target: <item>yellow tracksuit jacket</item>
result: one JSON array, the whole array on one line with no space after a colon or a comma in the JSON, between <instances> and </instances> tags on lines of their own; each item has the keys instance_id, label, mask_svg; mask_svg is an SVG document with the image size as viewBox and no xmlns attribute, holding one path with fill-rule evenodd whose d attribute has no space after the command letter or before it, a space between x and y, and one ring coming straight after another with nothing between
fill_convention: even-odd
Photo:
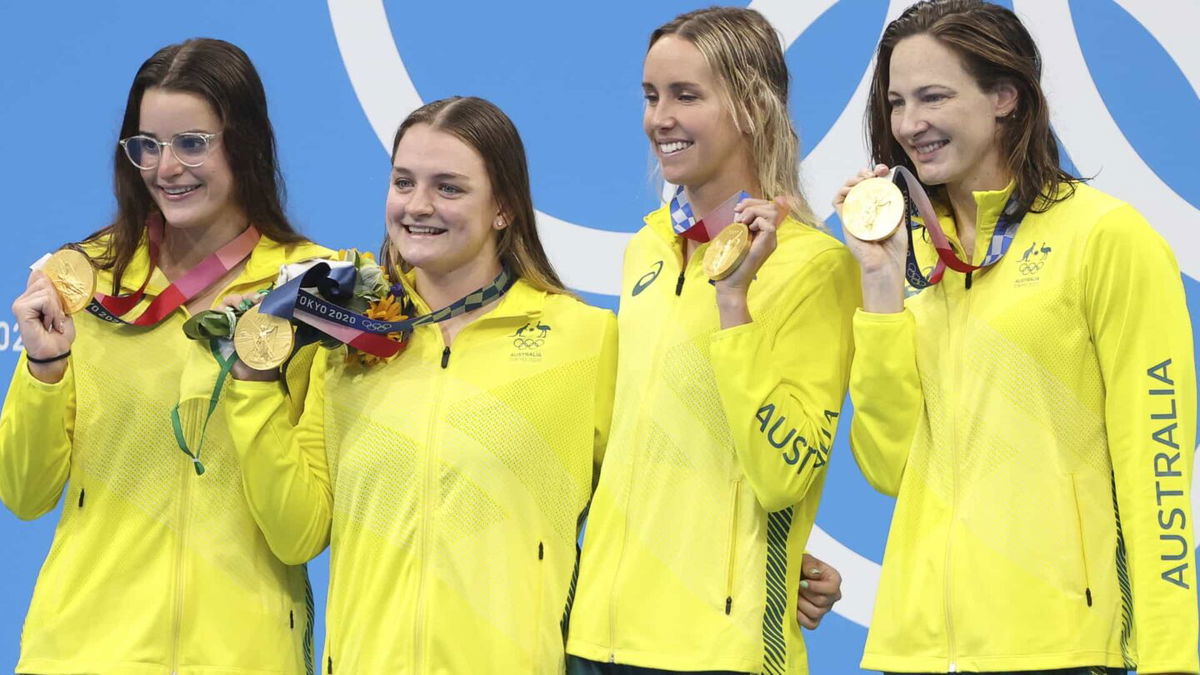
<instances>
[{"instance_id":1,"label":"yellow tracksuit jacket","mask_svg":"<svg viewBox=\"0 0 1200 675\"><path fill-rule=\"evenodd\" d=\"M832 237L790 219L778 229L778 246L749 288L751 323L720 331L714 288L701 271L702 246L683 267L682 239L673 233L666 207L650 214L626 250L619 324L621 350L611 439L585 537L578 592L571 619L568 652L586 659L673 670L722 670L775 673L806 673L806 658L795 610L802 553L814 519L849 373L852 317L860 297L857 268L847 249Z\"/></svg>"},{"instance_id":2,"label":"yellow tracksuit jacket","mask_svg":"<svg viewBox=\"0 0 1200 675\"><path fill-rule=\"evenodd\" d=\"M1197 602L1189 492L1195 439L1196 390L1191 332L1178 265L1168 246L1132 207L1083 184L1074 196L1042 213L1028 213L1003 259L970 279L949 270L941 283L909 298L902 314L857 314L854 326L856 350L851 382L853 452L870 484L897 498L877 600L862 665L871 670L936 672L1038 670L1095 665L1134 668L1141 672L1197 672ZM978 231L973 259L981 259L1011 188L976 194ZM933 265L932 246L916 242L922 265ZM947 215L940 226L952 237L955 228Z\"/></svg>"},{"instance_id":3,"label":"yellow tracksuit jacket","mask_svg":"<svg viewBox=\"0 0 1200 675\"><path fill-rule=\"evenodd\" d=\"M180 329L188 314L181 308L153 327L116 326L83 312L75 316L76 337L66 377L57 384L43 384L29 374L24 356L18 362L0 417L0 498L17 517L30 520L53 510L66 486L61 517L50 550L37 581L23 631L17 672L47 674L189 675L311 673L311 602L304 568L285 565L272 554L243 497L239 463L229 435L220 423L209 425L201 457L208 471L199 477L173 436L169 412L178 401L185 433L195 448L219 368L206 343L188 340ZM282 245L263 237L226 293L247 293L268 286L284 263L330 254L316 244ZM144 244L124 274L124 293L132 292L146 276L150 262ZM152 297L169 284L156 268L147 290ZM98 288L111 289L111 275L101 273Z\"/></svg>"},{"instance_id":4,"label":"yellow tracksuit jacket","mask_svg":"<svg viewBox=\"0 0 1200 675\"><path fill-rule=\"evenodd\" d=\"M321 665L324 673L560 673L564 662L562 623L575 568L578 521L589 500L607 435L616 362L616 322L611 312L590 307L568 295L548 294L519 281L488 312L462 329L448 350L438 325L419 326L406 349L390 362L365 368L344 365L343 349L319 355L298 425L291 425L283 413L284 397L276 383L238 382L231 386L229 420L240 440L247 495L272 546L282 559L298 563L317 555L330 541L331 565L325 656ZM414 294L418 315L430 311Z\"/></svg>"}]
</instances>

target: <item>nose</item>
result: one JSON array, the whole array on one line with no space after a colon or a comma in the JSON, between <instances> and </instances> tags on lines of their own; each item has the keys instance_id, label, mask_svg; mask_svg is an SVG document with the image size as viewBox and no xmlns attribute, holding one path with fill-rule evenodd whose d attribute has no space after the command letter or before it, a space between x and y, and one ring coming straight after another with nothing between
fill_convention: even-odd
<instances>
[{"instance_id":1,"label":"nose","mask_svg":"<svg viewBox=\"0 0 1200 675\"><path fill-rule=\"evenodd\" d=\"M172 178L181 174L185 168L178 160L169 147L160 147L159 160L156 170L157 174L160 179L167 179Z\"/></svg>"},{"instance_id":2,"label":"nose","mask_svg":"<svg viewBox=\"0 0 1200 675\"><path fill-rule=\"evenodd\" d=\"M649 132L665 130L672 128L676 122L671 104L667 101L660 101L654 106L647 105L645 115L645 120L648 133Z\"/></svg>"},{"instance_id":3,"label":"nose","mask_svg":"<svg viewBox=\"0 0 1200 675\"><path fill-rule=\"evenodd\" d=\"M914 105L908 105L901 108L900 114L894 116L894 133L899 139L912 140L929 128L929 124L919 107Z\"/></svg>"},{"instance_id":4,"label":"nose","mask_svg":"<svg viewBox=\"0 0 1200 675\"><path fill-rule=\"evenodd\" d=\"M405 205L405 210L408 215L415 218L426 217L432 214L434 210L433 201L429 192L428 188L419 187L411 192L408 201Z\"/></svg>"}]
</instances>

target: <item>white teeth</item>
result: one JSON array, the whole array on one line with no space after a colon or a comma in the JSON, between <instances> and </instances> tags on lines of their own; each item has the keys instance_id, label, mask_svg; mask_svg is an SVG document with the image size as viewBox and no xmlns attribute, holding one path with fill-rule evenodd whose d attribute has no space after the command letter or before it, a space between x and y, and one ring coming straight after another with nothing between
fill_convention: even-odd
<instances>
[{"instance_id":1,"label":"white teeth","mask_svg":"<svg viewBox=\"0 0 1200 675\"><path fill-rule=\"evenodd\" d=\"M168 194L175 196L185 194L199 188L198 184L193 186L182 186L174 187L160 186L161 189Z\"/></svg>"},{"instance_id":2,"label":"white teeth","mask_svg":"<svg viewBox=\"0 0 1200 675\"><path fill-rule=\"evenodd\" d=\"M665 154L669 154L680 151L692 145L692 142L682 141L674 141L676 142L664 143L659 143L658 147L661 153Z\"/></svg>"},{"instance_id":3,"label":"white teeth","mask_svg":"<svg viewBox=\"0 0 1200 675\"><path fill-rule=\"evenodd\" d=\"M916 146L917 151L922 154L928 153L940 148L949 143L949 140L941 140L930 143Z\"/></svg>"},{"instance_id":4,"label":"white teeth","mask_svg":"<svg viewBox=\"0 0 1200 675\"><path fill-rule=\"evenodd\" d=\"M413 226L406 226L406 229L413 234L438 234L444 231L440 229L427 227Z\"/></svg>"}]
</instances>

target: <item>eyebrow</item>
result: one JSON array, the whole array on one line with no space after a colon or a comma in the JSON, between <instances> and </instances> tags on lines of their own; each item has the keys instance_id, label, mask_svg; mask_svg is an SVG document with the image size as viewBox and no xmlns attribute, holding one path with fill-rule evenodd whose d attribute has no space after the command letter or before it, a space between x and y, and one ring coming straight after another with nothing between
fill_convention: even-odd
<instances>
[{"instance_id":1,"label":"eyebrow","mask_svg":"<svg viewBox=\"0 0 1200 675\"><path fill-rule=\"evenodd\" d=\"M195 128L177 132L171 136L187 133L213 133L202 129L196 128ZM138 135L143 135L152 137L157 139L159 136L152 132L139 129L137 136Z\"/></svg>"},{"instance_id":2,"label":"eyebrow","mask_svg":"<svg viewBox=\"0 0 1200 675\"><path fill-rule=\"evenodd\" d=\"M672 90L689 89L701 89L702 87L697 83L689 81L681 81L677 82L673 82L667 85L667 88ZM642 85L644 89L653 89L656 87L651 83L647 82L643 82Z\"/></svg>"},{"instance_id":3,"label":"eyebrow","mask_svg":"<svg viewBox=\"0 0 1200 675\"><path fill-rule=\"evenodd\" d=\"M934 88L944 89L953 92L957 91L950 86L941 84L930 84L928 85L924 85L918 88L915 93L919 96ZM902 94L890 88L887 92L889 96L893 95L898 96L902 96Z\"/></svg>"},{"instance_id":4,"label":"eyebrow","mask_svg":"<svg viewBox=\"0 0 1200 675\"><path fill-rule=\"evenodd\" d=\"M466 181L471 180L466 175L454 172L439 172L432 177L436 180L455 179ZM399 166L393 166L393 173L413 174L412 170Z\"/></svg>"}]
</instances>

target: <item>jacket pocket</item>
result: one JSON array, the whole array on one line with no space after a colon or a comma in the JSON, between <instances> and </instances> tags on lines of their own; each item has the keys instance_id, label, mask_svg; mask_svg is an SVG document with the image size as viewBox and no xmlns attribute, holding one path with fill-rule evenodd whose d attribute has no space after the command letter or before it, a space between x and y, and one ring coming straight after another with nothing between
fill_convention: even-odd
<instances>
[{"instance_id":1,"label":"jacket pocket","mask_svg":"<svg viewBox=\"0 0 1200 675\"><path fill-rule=\"evenodd\" d=\"M739 491L741 479L731 482L730 495L730 520L728 528L727 559L724 595L724 613L729 616L732 612L733 592L734 588L737 546L737 531L739 516Z\"/></svg>"},{"instance_id":2,"label":"jacket pocket","mask_svg":"<svg viewBox=\"0 0 1200 675\"><path fill-rule=\"evenodd\" d=\"M1076 473L1070 474L1072 494L1072 501L1074 506L1077 525L1076 529L1078 549L1082 570L1085 600L1089 608L1094 604L1090 587L1090 578L1087 559L1085 534L1083 526L1082 511L1079 501Z\"/></svg>"}]
</instances>

